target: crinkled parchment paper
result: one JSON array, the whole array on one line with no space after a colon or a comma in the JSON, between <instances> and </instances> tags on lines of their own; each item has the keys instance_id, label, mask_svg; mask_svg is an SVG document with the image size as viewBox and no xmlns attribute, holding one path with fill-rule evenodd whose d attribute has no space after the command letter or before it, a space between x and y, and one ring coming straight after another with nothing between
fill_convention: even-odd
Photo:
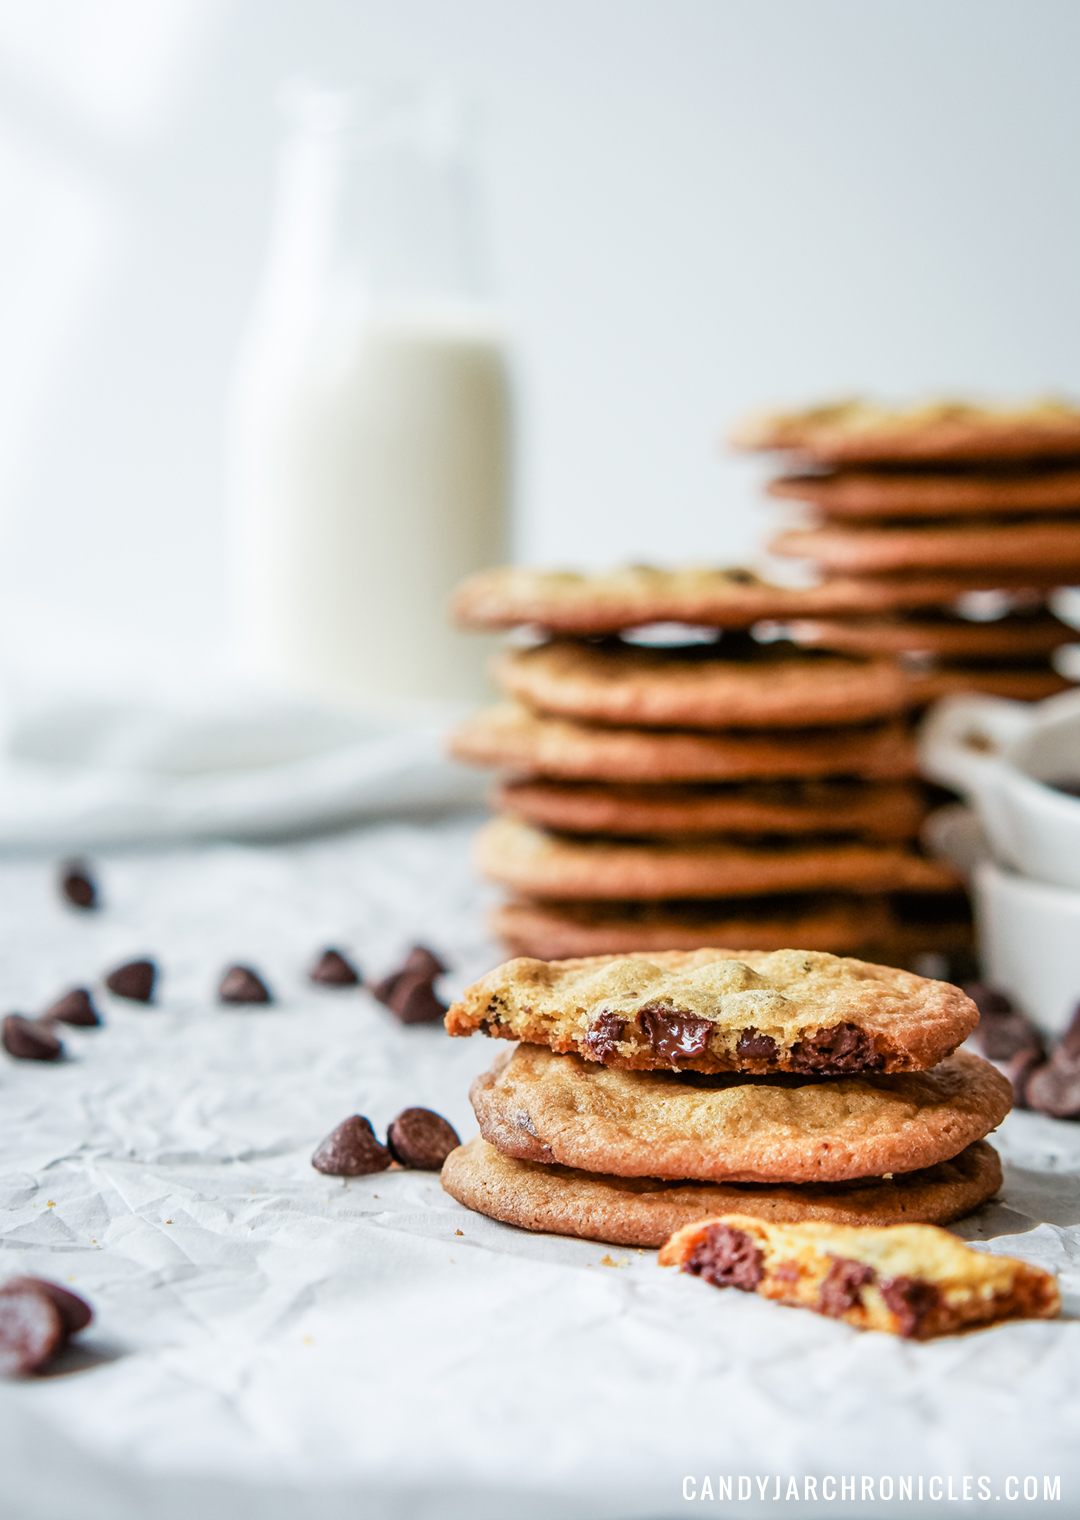
<instances>
[{"instance_id":1,"label":"crinkled parchment paper","mask_svg":"<svg viewBox=\"0 0 1080 1520\"><path fill-rule=\"evenodd\" d=\"M469 819L425 826L390 825L279 848L213 847L101 860L106 909L80 916L57 901L50 865L0 864L4 1007L30 1012L127 958L151 952L163 966L160 1001L148 1010L101 995L105 1028L64 1031L68 1059L59 1067L0 1059L0 1273L39 1273L69 1284L94 1304L97 1322L49 1376L0 1387L0 1513L8 1520L286 1520L404 1520L408 1517L651 1520L674 1514L939 1514L942 1504L788 1500L788 1479L870 1477L941 1476L960 1497L964 1476L988 1475L1004 1510L1006 1479L1061 1477L1060 1516L1080 1514L1080 1126L1014 1114L997 1137L1009 1165L1005 1195L959 1228L963 1235L1060 1271L1071 1313L1056 1323L1020 1323L922 1346L868 1333L659 1270L653 1253L526 1234L470 1214L442 1193L436 1176L398 1171L344 1183L312 1171L313 1146L349 1113L364 1112L380 1131L404 1105L430 1105L471 1136L468 1083L496 1054L485 1039L449 1041L439 1027L402 1028L362 991L313 988L303 969L326 944L344 947L373 975L388 970L413 940L427 941L454 966L445 991L483 972L498 956L482 932L482 897L468 864ZM257 966L277 995L273 1008L222 1009L212 995L223 966L236 960ZM753 1500L734 1505L683 1500L683 1479L726 1476L753 1478Z\"/></svg>"}]
</instances>

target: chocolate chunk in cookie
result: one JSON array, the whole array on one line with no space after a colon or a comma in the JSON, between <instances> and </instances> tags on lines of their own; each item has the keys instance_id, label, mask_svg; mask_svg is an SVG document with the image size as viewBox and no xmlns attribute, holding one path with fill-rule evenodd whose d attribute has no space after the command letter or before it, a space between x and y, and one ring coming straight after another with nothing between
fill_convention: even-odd
<instances>
[{"instance_id":1,"label":"chocolate chunk in cookie","mask_svg":"<svg viewBox=\"0 0 1080 1520\"><path fill-rule=\"evenodd\" d=\"M741 1059L756 1062L773 1062L776 1052L776 1042L772 1037L751 1027L743 1030L740 1034L736 1048L736 1053Z\"/></svg>"},{"instance_id":2,"label":"chocolate chunk in cookie","mask_svg":"<svg viewBox=\"0 0 1080 1520\"><path fill-rule=\"evenodd\" d=\"M703 1229L693 1249L688 1255L684 1264L684 1271L701 1276L716 1287L735 1287L745 1291L753 1291L764 1276L763 1254L754 1241L746 1232L726 1223L716 1223Z\"/></svg>"},{"instance_id":3,"label":"chocolate chunk in cookie","mask_svg":"<svg viewBox=\"0 0 1080 1520\"><path fill-rule=\"evenodd\" d=\"M649 1045L658 1057L675 1065L680 1058L698 1056L705 1052L712 1026L710 1021L687 1013L659 1007L645 1007L638 1015L641 1026Z\"/></svg>"},{"instance_id":4,"label":"chocolate chunk in cookie","mask_svg":"<svg viewBox=\"0 0 1080 1520\"><path fill-rule=\"evenodd\" d=\"M624 1034L627 1021L608 1011L601 1011L592 1024L582 1037L583 1053L590 1059L605 1064L615 1051Z\"/></svg>"},{"instance_id":5,"label":"chocolate chunk in cookie","mask_svg":"<svg viewBox=\"0 0 1080 1520\"><path fill-rule=\"evenodd\" d=\"M821 1313L829 1317L840 1318L861 1303L861 1293L864 1285L874 1280L876 1275L874 1268L864 1263L837 1257L833 1262L821 1286L818 1306ZM784 1280L797 1280L798 1271L796 1266L793 1272L784 1274Z\"/></svg>"},{"instance_id":6,"label":"chocolate chunk in cookie","mask_svg":"<svg viewBox=\"0 0 1080 1520\"><path fill-rule=\"evenodd\" d=\"M793 1048L791 1066L793 1070L831 1075L883 1069L885 1059L877 1052L873 1036L854 1024L843 1022L816 1033L801 1041Z\"/></svg>"}]
</instances>

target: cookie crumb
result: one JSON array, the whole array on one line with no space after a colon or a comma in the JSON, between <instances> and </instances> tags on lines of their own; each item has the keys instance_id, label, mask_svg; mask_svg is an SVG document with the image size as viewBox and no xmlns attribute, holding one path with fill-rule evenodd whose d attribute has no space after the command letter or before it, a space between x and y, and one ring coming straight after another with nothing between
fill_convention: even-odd
<instances>
[{"instance_id":1,"label":"cookie crumb","mask_svg":"<svg viewBox=\"0 0 1080 1520\"><path fill-rule=\"evenodd\" d=\"M460 1229L455 1229L455 1236L463 1236L463 1231Z\"/></svg>"}]
</instances>

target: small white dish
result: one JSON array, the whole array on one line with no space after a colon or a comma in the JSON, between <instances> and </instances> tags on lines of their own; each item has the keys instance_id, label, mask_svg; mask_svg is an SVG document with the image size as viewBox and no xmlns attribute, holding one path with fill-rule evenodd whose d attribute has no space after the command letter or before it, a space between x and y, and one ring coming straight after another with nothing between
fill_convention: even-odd
<instances>
[{"instance_id":1,"label":"small white dish","mask_svg":"<svg viewBox=\"0 0 1080 1520\"><path fill-rule=\"evenodd\" d=\"M1080 797L1059 789L1062 784L1080 787L1080 689L1032 705L993 697L959 696L939 702L925 721L920 738L920 763L925 776L958 790L975 805L997 861L1035 880L1068 888L1080 888Z\"/></svg>"},{"instance_id":2,"label":"small white dish","mask_svg":"<svg viewBox=\"0 0 1080 1520\"><path fill-rule=\"evenodd\" d=\"M981 963L986 980L1011 996L1019 1008L1049 1037L1060 1036L1070 1022L1080 996L1080 892L1028 880L985 860L974 871L974 894Z\"/></svg>"}]
</instances>

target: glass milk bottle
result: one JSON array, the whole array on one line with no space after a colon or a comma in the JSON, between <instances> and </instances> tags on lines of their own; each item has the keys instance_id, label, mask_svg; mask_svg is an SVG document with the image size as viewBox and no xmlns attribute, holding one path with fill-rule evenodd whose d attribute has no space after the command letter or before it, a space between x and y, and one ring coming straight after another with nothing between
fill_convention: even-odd
<instances>
[{"instance_id":1,"label":"glass milk bottle","mask_svg":"<svg viewBox=\"0 0 1080 1520\"><path fill-rule=\"evenodd\" d=\"M231 458L235 605L243 663L295 690L370 708L406 707L424 699L474 700L484 692L485 643L447 627L446 598L462 575L505 559L510 486L509 388L501 329L484 293L466 127L459 103L435 93L400 88L342 94L295 83L285 93L293 128L282 150L271 247L262 290L238 366L232 408Z\"/></svg>"}]
</instances>

